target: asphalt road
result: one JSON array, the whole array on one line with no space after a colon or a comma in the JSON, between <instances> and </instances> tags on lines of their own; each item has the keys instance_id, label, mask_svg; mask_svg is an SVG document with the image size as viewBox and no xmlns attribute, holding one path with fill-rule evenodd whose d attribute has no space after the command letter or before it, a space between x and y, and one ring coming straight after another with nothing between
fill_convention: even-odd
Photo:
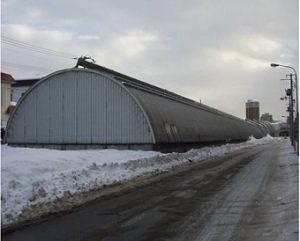
<instances>
[{"instance_id":1,"label":"asphalt road","mask_svg":"<svg viewBox=\"0 0 300 241\"><path fill-rule=\"evenodd\" d=\"M71 213L55 216L36 224L3 235L1 240L20 240L24 241L35 240L41 241L54 240L94 240L112 241L127 240L166 240L245 241L250 240L277 241L287 241L298 240L298 162L296 158L288 158L292 150L287 147L287 141L277 144L261 146L236 152L219 158L212 159L196 164L192 164L190 170L186 170L153 183L140 187L118 196L102 198L75 210Z\"/></svg>"}]
</instances>

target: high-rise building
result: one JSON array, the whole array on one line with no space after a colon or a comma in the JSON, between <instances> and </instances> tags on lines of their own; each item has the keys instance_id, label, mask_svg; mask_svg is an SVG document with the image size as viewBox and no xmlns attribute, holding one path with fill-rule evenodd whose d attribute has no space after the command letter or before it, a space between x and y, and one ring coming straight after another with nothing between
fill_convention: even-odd
<instances>
[{"instance_id":1,"label":"high-rise building","mask_svg":"<svg viewBox=\"0 0 300 241\"><path fill-rule=\"evenodd\" d=\"M260 114L259 111L259 102L257 101L248 100L246 103L246 119L251 120L257 120L258 122Z\"/></svg>"}]
</instances>

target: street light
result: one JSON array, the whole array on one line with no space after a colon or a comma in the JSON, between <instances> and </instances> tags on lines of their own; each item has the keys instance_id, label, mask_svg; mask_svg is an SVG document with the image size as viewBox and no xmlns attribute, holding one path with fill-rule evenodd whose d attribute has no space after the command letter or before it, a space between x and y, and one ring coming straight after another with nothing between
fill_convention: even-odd
<instances>
[{"instance_id":1,"label":"street light","mask_svg":"<svg viewBox=\"0 0 300 241\"><path fill-rule=\"evenodd\" d=\"M298 82L297 73L295 69L296 68L291 67L291 66L274 63L271 63L270 66L275 68L276 67L283 67L292 69L294 71L295 79L296 96L296 122L297 126L299 122L299 112L298 108L299 110L298 94ZM297 155L298 153L298 146L296 147L297 151ZM297 146L298 144L298 135L297 137ZM293 121L292 119L291 121ZM298 128L298 126L296 127Z\"/></svg>"},{"instance_id":2,"label":"street light","mask_svg":"<svg viewBox=\"0 0 300 241\"><path fill-rule=\"evenodd\" d=\"M295 69L293 67L285 65L275 63L271 63L270 66L275 68L278 67L278 66L292 69L294 72L295 78L296 98L296 112L297 118L299 117L299 113L298 110L299 106L298 103L299 105L298 98L298 82L297 73Z\"/></svg>"}]
</instances>

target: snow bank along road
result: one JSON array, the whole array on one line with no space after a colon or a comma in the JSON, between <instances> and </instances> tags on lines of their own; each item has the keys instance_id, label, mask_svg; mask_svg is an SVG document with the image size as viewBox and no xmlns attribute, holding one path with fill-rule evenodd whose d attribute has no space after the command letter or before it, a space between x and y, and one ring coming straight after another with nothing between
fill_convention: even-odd
<instances>
[{"instance_id":1,"label":"snow bank along road","mask_svg":"<svg viewBox=\"0 0 300 241\"><path fill-rule=\"evenodd\" d=\"M2 188L1 199L2 208L1 217L2 228L12 227L25 221L34 219L42 215L69 209L96 198L110 191L106 188L104 192L103 188L105 187L122 183L140 177L155 175L159 173L171 171L175 167L181 166L192 161L200 161L212 156L216 156L251 146L279 141L267 135L266 137L258 140L252 137L246 142L238 144L231 144L215 147L207 147L200 149L190 151L186 153L176 153L164 154L157 152L150 151L108 150L85 150L65 151L44 149L22 148L16 148L5 146L1 146L1 155L2 159L1 168L2 179L1 188Z\"/></svg>"},{"instance_id":2,"label":"snow bank along road","mask_svg":"<svg viewBox=\"0 0 300 241\"><path fill-rule=\"evenodd\" d=\"M71 213L60 215L56 215L42 222L3 235L2 240L103 240L107 241L114 240L218 240L226 241L241 240L285 241L298 239L298 159L286 140L275 143L248 148L193 164L187 169L168 176L159 181L148 184L119 195L103 197L87 205L78 208Z\"/></svg>"}]
</instances>

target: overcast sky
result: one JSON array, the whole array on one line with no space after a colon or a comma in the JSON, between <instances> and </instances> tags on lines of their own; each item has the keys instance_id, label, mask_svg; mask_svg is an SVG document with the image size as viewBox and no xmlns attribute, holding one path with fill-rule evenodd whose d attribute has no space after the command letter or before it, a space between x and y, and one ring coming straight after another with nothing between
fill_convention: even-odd
<instances>
[{"instance_id":1,"label":"overcast sky","mask_svg":"<svg viewBox=\"0 0 300 241\"><path fill-rule=\"evenodd\" d=\"M16 0L2 0L2 41L1 45L2 71L12 74L16 79L44 76L58 70L75 66L76 61L71 58L89 54L101 65L169 90L195 100L201 99L203 103L245 119L245 102L249 99L260 101L260 113L270 112L275 119L283 119L281 115L287 115L285 102L279 101L288 85L286 81L279 80L291 71L283 68L270 68L270 62L276 62L293 66L298 70L298 0L194 0L185 1L181 0L98 0L90 1L74 0L52 1Z\"/></svg>"}]
</instances>

